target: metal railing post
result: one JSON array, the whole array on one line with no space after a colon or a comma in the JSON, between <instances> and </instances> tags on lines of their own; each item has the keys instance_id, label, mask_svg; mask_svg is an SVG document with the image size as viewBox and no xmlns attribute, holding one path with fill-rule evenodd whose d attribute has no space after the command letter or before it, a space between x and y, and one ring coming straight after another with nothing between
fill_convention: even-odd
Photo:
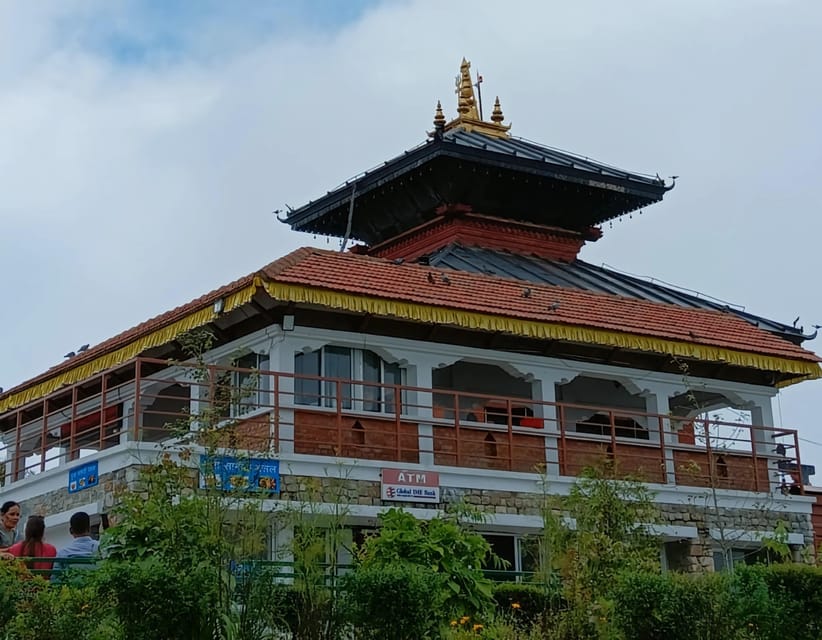
<instances>
[{"instance_id":1,"label":"metal railing post","mask_svg":"<svg viewBox=\"0 0 822 640\"><path fill-rule=\"evenodd\" d=\"M402 453L401 430L402 428L400 408L400 391L398 386L394 384L392 391L394 398L395 419L396 437L396 451L397 455L396 460L401 462L402 458Z\"/></svg>"},{"instance_id":2,"label":"metal railing post","mask_svg":"<svg viewBox=\"0 0 822 640\"><path fill-rule=\"evenodd\" d=\"M49 400L47 396L43 401L43 422L40 445L40 470L41 472L45 471L46 453L46 441L48 433L48 422Z\"/></svg>"},{"instance_id":3,"label":"metal railing post","mask_svg":"<svg viewBox=\"0 0 822 640\"><path fill-rule=\"evenodd\" d=\"M756 451L757 446L755 432L753 425L748 425L751 447L753 467L754 491L759 492L760 490L759 475L759 463Z\"/></svg>"},{"instance_id":4,"label":"metal railing post","mask_svg":"<svg viewBox=\"0 0 822 640\"><path fill-rule=\"evenodd\" d=\"M513 419L512 412L513 408L511 399L509 398L506 402L508 449L508 469L513 470L514 455L513 424Z\"/></svg>"},{"instance_id":5,"label":"metal railing post","mask_svg":"<svg viewBox=\"0 0 822 640\"><path fill-rule=\"evenodd\" d=\"M104 447L105 437L105 433L107 426L107 407L106 403L107 383L107 374L103 373L101 376L101 391L100 414L99 448L101 451Z\"/></svg>"},{"instance_id":6,"label":"metal railing post","mask_svg":"<svg viewBox=\"0 0 822 640\"><path fill-rule=\"evenodd\" d=\"M76 430L77 416L78 394L77 386L75 385L72 390L72 403L71 418L69 426L69 442L68 459L72 461L76 446Z\"/></svg>"},{"instance_id":7,"label":"metal railing post","mask_svg":"<svg viewBox=\"0 0 822 640\"><path fill-rule=\"evenodd\" d=\"M133 417L134 421L132 432L134 442L139 442L141 414L140 408L141 396L141 359L137 358L135 362L135 374L134 378L135 382L135 393Z\"/></svg>"}]
</instances>

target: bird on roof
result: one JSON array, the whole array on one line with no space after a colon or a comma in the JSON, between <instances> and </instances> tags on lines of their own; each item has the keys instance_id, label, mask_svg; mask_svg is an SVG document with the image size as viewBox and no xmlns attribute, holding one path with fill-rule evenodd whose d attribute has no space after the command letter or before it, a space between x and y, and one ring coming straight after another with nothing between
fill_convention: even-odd
<instances>
[{"instance_id":1,"label":"bird on roof","mask_svg":"<svg viewBox=\"0 0 822 640\"><path fill-rule=\"evenodd\" d=\"M427 278L428 282L433 284L435 281L435 279L432 273L430 271L427 275Z\"/></svg>"},{"instance_id":2,"label":"bird on roof","mask_svg":"<svg viewBox=\"0 0 822 640\"><path fill-rule=\"evenodd\" d=\"M393 260L393 264L398 265L400 265L404 263L404 258L400 257Z\"/></svg>"},{"instance_id":3,"label":"bird on roof","mask_svg":"<svg viewBox=\"0 0 822 640\"><path fill-rule=\"evenodd\" d=\"M558 310L560 306L560 302L559 301L555 301L548 307L549 311L553 312Z\"/></svg>"},{"instance_id":4,"label":"bird on roof","mask_svg":"<svg viewBox=\"0 0 822 640\"><path fill-rule=\"evenodd\" d=\"M522 297L527 298L529 298L531 295L531 289L529 288L524 288L522 292Z\"/></svg>"},{"instance_id":5,"label":"bird on roof","mask_svg":"<svg viewBox=\"0 0 822 640\"><path fill-rule=\"evenodd\" d=\"M75 356L77 354L73 351L71 351L64 355L64 358L71 358Z\"/></svg>"},{"instance_id":6,"label":"bird on roof","mask_svg":"<svg viewBox=\"0 0 822 640\"><path fill-rule=\"evenodd\" d=\"M450 279L446 274L442 274L441 277L442 282L446 284L450 284Z\"/></svg>"},{"instance_id":7,"label":"bird on roof","mask_svg":"<svg viewBox=\"0 0 822 640\"><path fill-rule=\"evenodd\" d=\"M89 349L90 344L84 344L78 348L78 353L81 353Z\"/></svg>"}]
</instances>

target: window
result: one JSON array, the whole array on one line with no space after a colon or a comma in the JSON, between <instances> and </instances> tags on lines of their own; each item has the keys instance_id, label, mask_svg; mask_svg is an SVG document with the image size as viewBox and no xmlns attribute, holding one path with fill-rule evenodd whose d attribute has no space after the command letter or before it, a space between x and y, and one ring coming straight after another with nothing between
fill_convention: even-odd
<instances>
[{"instance_id":1,"label":"window","mask_svg":"<svg viewBox=\"0 0 822 640\"><path fill-rule=\"evenodd\" d=\"M487 556L484 566L485 571L501 577L506 572L513 572L518 570L517 553L517 541L514 535L483 533L482 535L485 540L491 546L491 552L499 557L502 562L500 566L490 560Z\"/></svg>"},{"instance_id":2,"label":"window","mask_svg":"<svg viewBox=\"0 0 822 640\"><path fill-rule=\"evenodd\" d=\"M730 548L724 551L720 549L715 549L713 553L715 571L719 572L731 570L729 565L752 564L763 562L767 559L767 554L764 549L756 548Z\"/></svg>"},{"instance_id":3,"label":"window","mask_svg":"<svg viewBox=\"0 0 822 640\"><path fill-rule=\"evenodd\" d=\"M242 416L255 410L266 404L265 395L267 378L259 373L268 368L268 355L260 353L249 353L240 357L233 364L238 369L247 369L247 371L231 371L231 386L234 397L231 406L231 417Z\"/></svg>"},{"instance_id":4,"label":"window","mask_svg":"<svg viewBox=\"0 0 822 640\"><path fill-rule=\"evenodd\" d=\"M403 385L403 370L397 363L388 363L373 351L334 346L327 346L309 353L301 352L295 354L295 404L335 407L339 397L343 409L361 408L365 411L391 413L397 410L395 385ZM363 384L352 384L349 380L361 380ZM319 378L334 378L325 380Z\"/></svg>"},{"instance_id":5,"label":"window","mask_svg":"<svg viewBox=\"0 0 822 640\"><path fill-rule=\"evenodd\" d=\"M323 351L325 358L325 377L347 380L352 379L352 350L347 348L328 346ZM327 406L333 406L333 398L340 397L342 401L342 408L351 410L352 400L352 391L350 383L343 383L336 380L325 380L325 394Z\"/></svg>"},{"instance_id":6,"label":"window","mask_svg":"<svg viewBox=\"0 0 822 640\"><path fill-rule=\"evenodd\" d=\"M296 353L294 367L295 371L295 403L306 405L320 405L320 380L303 377L306 376L319 376L321 371L321 350L305 353Z\"/></svg>"},{"instance_id":7,"label":"window","mask_svg":"<svg viewBox=\"0 0 822 640\"><path fill-rule=\"evenodd\" d=\"M394 386L378 386L380 382L384 385L402 385L402 371L399 365L395 363L388 363L371 351L362 351L363 367L363 381L378 383L377 385L363 385L363 408L367 411L395 413L396 409L396 392Z\"/></svg>"}]
</instances>

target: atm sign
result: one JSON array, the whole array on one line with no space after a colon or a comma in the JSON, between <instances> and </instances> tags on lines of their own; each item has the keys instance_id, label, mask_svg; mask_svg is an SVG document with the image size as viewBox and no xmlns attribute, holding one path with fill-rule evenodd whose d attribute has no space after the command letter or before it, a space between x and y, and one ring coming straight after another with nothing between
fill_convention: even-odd
<instances>
[{"instance_id":1,"label":"atm sign","mask_svg":"<svg viewBox=\"0 0 822 640\"><path fill-rule=\"evenodd\" d=\"M439 474L435 472L397 469L382 469L381 492L383 500L393 501L439 503L440 499Z\"/></svg>"}]
</instances>

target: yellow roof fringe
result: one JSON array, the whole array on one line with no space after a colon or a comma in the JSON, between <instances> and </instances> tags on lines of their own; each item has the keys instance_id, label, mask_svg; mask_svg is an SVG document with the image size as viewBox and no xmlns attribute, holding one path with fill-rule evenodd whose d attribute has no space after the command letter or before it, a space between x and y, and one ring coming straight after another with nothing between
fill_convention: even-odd
<instances>
[{"instance_id":1,"label":"yellow roof fringe","mask_svg":"<svg viewBox=\"0 0 822 640\"><path fill-rule=\"evenodd\" d=\"M166 344L185 332L209 323L219 315L211 306L195 311L175 322L136 339L125 346L58 375L0 400L0 413L12 408L23 405L46 396L64 386L76 383L130 360L148 349ZM225 297L223 313L233 310L249 302L257 289L252 284Z\"/></svg>"},{"instance_id":2,"label":"yellow roof fringe","mask_svg":"<svg viewBox=\"0 0 822 640\"><path fill-rule=\"evenodd\" d=\"M469 329L503 332L530 338L562 340L603 345L716 362L769 371L779 371L814 379L822 377L822 370L816 362L776 357L748 352L622 332L530 320L457 310L449 308L347 294L297 285L269 282L266 288L272 298L285 301L307 303L359 313L368 313L379 316L389 316L416 321L456 326ZM787 381L783 386L799 381Z\"/></svg>"},{"instance_id":3,"label":"yellow roof fringe","mask_svg":"<svg viewBox=\"0 0 822 640\"><path fill-rule=\"evenodd\" d=\"M816 362L778 357L622 332L507 317L345 293L277 282L265 282L265 290L275 300L311 304L352 312L394 317L414 321L455 326L468 329L503 332L530 338L588 343L671 355L770 371L777 371L813 379L822 378L822 370ZM166 344L185 332L209 323L219 315L211 305L134 340L127 345L0 400L0 413L41 398L65 386L81 381L134 358L148 349ZM262 282L256 276L253 284L225 297L224 312L231 311L249 302ZM782 381L779 386L787 386L801 380Z\"/></svg>"}]
</instances>

